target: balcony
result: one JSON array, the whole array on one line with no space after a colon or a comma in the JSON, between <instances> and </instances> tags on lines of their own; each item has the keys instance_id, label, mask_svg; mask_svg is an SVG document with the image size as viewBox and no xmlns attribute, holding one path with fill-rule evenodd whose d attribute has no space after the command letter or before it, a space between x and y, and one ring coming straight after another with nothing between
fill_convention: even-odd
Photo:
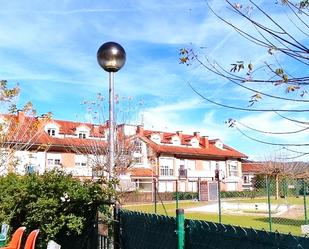
<instances>
[{"instance_id":1,"label":"balcony","mask_svg":"<svg viewBox=\"0 0 309 249\"><path fill-rule=\"evenodd\" d=\"M179 169L179 178L187 178L187 169Z\"/></svg>"}]
</instances>

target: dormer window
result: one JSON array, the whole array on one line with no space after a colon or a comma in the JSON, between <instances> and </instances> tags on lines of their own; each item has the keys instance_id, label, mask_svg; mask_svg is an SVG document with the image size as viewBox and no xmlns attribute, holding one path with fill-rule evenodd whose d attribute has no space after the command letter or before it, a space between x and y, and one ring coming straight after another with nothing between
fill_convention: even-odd
<instances>
[{"instance_id":1,"label":"dormer window","mask_svg":"<svg viewBox=\"0 0 309 249\"><path fill-rule=\"evenodd\" d=\"M151 136L151 140L156 143L160 143L161 142L161 138L159 134L152 134Z\"/></svg>"},{"instance_id":2,"label":"dormer window","mask_svg":"<svg viewBox=\"0 0 309 249\"><path fill-rule=\"evenodd\" d=\"M56 137L59 135L59 125L53 122L46 124L44 128L44 130L49 136Z\"/></svg>"},{"instance_id":3,"label":"dormer window","mask_svg":"<svg viewBox=\"0 0 309 249\"><path fill-rule=\"evenodd\" d=\"M56 129L54 128L48 128L47 131L48 135L51 136L55 136L56 134Z\"/></svg>"},{"instance_id":4,"label":"dormer window","mask_svg":"<svg viewBox=\"0 0 309 249\"><path fill-rule=\"evenodd\" d=\"M80 126L76 128L76 136L77 134L78 138L83 139L85 139L89 137L90 132L90 128L85 125L80 125Z\"/></svg>"},{"instance_id":5,"label":"dormer window","mask_svg":"<svg viewBox=\"0 0 309 249\"><path fill-rule=\"evenodd\" d=\"M172 139L172 144L175 145L180 145L180 140L178 136L173 136Z\"/></svg>"},{"instance_id":6,"label":"dormer window","mask_svg":"<svg viewBox=\"0 0 309 249\"><path fill-rule=\"evenodd\" d=\"M199 143L198 139L194 138L192 138L191 141L191 146L196 148L199 147Z\"/></svg>"},{"instance_id":7,"label":"dormer window","mask_svg":"<svg viewBox=\"0 0 309 249\"><path fill-rule=\"evenodd\" d=\"M215 146L220 149L223 149L223 143L219 140L218 140L215 142Z\"/></svg>"},{"instance_id":8,"label":"dormer window","mask_svg":"<svg viewBox=\"0 0 309 249\"><path fill-rule=\"evenodd\" d=\"M78 133L78 137L81 139L83 139L87 138L87 132L85 131L81 131Z\"/></svg>"}]
</instances>

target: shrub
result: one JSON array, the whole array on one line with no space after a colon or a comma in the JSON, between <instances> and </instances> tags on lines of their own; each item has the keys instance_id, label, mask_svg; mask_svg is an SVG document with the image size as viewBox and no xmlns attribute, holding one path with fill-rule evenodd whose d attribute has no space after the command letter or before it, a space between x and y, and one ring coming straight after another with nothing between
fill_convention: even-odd
<instances>
[{"instance_id":1,"label":"shrub","mask_svg":"<svg viewBox=\"0 0 309 249\"><path fill-rule=\"evenodd\" d=\"M198 193L196 192L178 192L178 199L181 200L187 200L198 199ZM177 192L173 192L173 200L176 200L177 196Z\"/></svg>"},{"instance_id":2,"label":"shrub","mask_svg":"<svg viewBox=\"0 0 309 249\"><path fill-rule=\"evenodd\" d=\"M235 191L222 191L220 194L221 198L252 198L266 196L266 189L257 189L253 190Z\"/></svg>"},{"instance_id":3,"label":"shrub","mask_svg":"<svg viewBox=\"0 0 309 249\"><path fill-rule=\"evenodd\" d=\"M106 200L109 200L115 193L110 184L103 188L98 183L88 182L81 182L71 176L59 171L54 171L39 175L33 174L22 176L11 174L0 178L0 222L7 222L13 230L20 226L26 226L29 231L40 228L40 237L37 248L46 248L47 241L52 239L61 244L62 248L88 248L96 242L96 236L95 227L98 207Z\"/></svg>"}]
</instances>

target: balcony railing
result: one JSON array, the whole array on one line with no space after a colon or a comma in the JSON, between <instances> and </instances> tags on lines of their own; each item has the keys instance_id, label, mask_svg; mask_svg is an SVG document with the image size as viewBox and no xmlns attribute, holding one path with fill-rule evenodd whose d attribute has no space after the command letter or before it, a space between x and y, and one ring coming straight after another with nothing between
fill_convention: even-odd
<instances>
[{"instance_id":1,"label":"balcony railing","mask_svg":"<svg viewBox=\"0 0 309 249\"><path fill-rule=\"evenodd\" d=\"M179 169L179 178L187 178L187 169Z\"/></svg>"}]
</instances>

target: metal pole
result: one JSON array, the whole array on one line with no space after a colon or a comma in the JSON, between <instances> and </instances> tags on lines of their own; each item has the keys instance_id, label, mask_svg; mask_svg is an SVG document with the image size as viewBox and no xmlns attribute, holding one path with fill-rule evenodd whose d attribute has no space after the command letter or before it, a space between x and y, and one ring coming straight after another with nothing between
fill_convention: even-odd
<instances>
[{"instance_id":1,"label":"metal pole","mask_svg":"<svg viewBox=\"0 0 309 249\"><path fill-rule=\"evenodd\" d=\"M184 209L177 209L176 211L177 227L178 245L177 249L184 249L185 236L184 223Z\"/></svg>"},{"instance_id":2,"label":"metal pole","mask_svg":"<svg viewBox=\"0 0 309 249\"><path fill-rule=\"evenodd\" d=\"M223 222L222 221L221 205L221 195L220 190L221 192L220 183L220 179L218 179L218 207L219 211L218 209L219 213L219 223Z\"/></svg>"},{"instance_id":3,"label":"metal pole","mask_svg":"<svg viewBox=\"0 0 309 249\"><path fill-rule=\"evenodd\" d=\"M155 213L157 213L157 196L156 198L157 194L157 183L155 178L154 181L154 203Z\"/></svg>"},{"instance_id":4,"label":"metal pole","mask_svg":"<svg viewBox=\"0 0 309 249\"><path fill-rule=\"evenodd\" d=\"M198 201L201 201L201 197L200 188L200 184L201 180L199 176L198 178Z\"/></svg>"},{"instance_id":5,"label":"metal pole","mask_svg":"<svg viewBox=\"0 0 309 249\"><path fill-rule=\"evenodd\" d=\"M178 209L179 205L179 200L178 185L178 180L176 180L176 209Z\"/></svg>"},{"instance_id":6,"label":"metal pole","mask_svg":"<svg viewBox=\"0 0 309 249\"><path fill-rule=\"evenodd\" d=\"M114 72L109 72L109 180L111 180L113 175L114 165L115 167L114 158Z\"/></svg>"},{"instance_id":7,"label":"metal pole","mask_svg":"<svg viewBox=\"0 0 309 249\"><path fill-rule=\"evenodd\" d=\"M120 208L118 203L116 203L114 207L114 228L113 241L113 245L114 245L113 249L120 249L120 227L119 210Z\"/></svg>"},{"instance_id":8,"label":"metal pole","mask_svg":"<svg viewBox=\"0 0 309 249\"><path fill-rule=\"evenodd\" d=\"M271 209L270 193L270 182L267 175L266 176L266 184L267 192L268 204L268 208L269 224L269 229L271 233L272 230L272 224Z\"/></svg>"},{"instance_id":9,"label":"metal pole","mask_svg":"<svg viewBox=\"0 0 309 249\"><path fill-rule=\"evenodd\" d=\"M303 192L304 208L304 214L305 222L306 226L308 224L307 215L307 209L306 196L307 188L305 180L303 178Z\"/></svg>"}]
</instances>

